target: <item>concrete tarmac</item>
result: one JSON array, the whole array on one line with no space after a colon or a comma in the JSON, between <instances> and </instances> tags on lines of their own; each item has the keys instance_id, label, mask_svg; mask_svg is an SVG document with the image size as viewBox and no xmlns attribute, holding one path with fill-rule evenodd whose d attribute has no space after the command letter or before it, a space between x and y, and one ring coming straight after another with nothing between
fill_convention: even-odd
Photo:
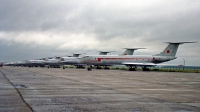
<instances>
[{"instance_id":1,"label":"concrete tarmac","mask_svg":"<svg viewBox=\"0 0 200 112\"><path fill-rule=\"evenodd\" d=\"M86 112L97 112L113 111L116 112L162 112L168 111L177 112L200 112L200 73L186 73L164 72L151 72L114 70L96 70L88 71L85 69L75 69L69 68L65 69L57 68L37 68L15 67L4 67L0 69L0 112Z\"/></svg>"}]
</instances>

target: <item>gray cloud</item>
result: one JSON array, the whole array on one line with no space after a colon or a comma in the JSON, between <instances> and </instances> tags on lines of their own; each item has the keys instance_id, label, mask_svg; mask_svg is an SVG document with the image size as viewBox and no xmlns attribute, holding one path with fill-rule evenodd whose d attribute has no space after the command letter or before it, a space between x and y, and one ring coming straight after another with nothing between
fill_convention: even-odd
<instances>
[{"instance_id":1,"label":"gray cloud","mask_svg":"<svg viewBox=\"0 0 200 112\"><path fill-rule=\"evenodd\" d=\"M200 16L200 2L197 0L179 0L175 1L171 0L163 1L158 0L152 1L140 1L132 0L118 1L104 0L100 1L86 0L52 0L44 1L38 0L30 1L22 0L18 1L8 0L2 0L0 6L0 30L1 52L6 50L11 51L14 46L15 46L17 53L31 54L16 59L22 60L28 57L40 57L40 55L33 55L28 51L36 52L34 54L41 54L41 57L48 55L53 55L52 52L56 54L64 51L71 52L75 51L77 52L81 51L94 52L97 50L115 50L119 52L119 54L124 51L120 48L129 47L145 47L149 49L145 50L140 50L135 53L138 54L156 54L163 50L166 45L161 42L168 41L188 41L199 40L200 34L200 24L199 20ZM200 56L200 43L195 44L182 45L178 51L177 56L183 57ZM9 52L4 52L0 57L7 60L15 53ZM22 46L28 47L21 50ZM38 53L38 48L40 48L40 53ZM199 57L195 58L200 61Z\"/></svg>"}]
</instances>

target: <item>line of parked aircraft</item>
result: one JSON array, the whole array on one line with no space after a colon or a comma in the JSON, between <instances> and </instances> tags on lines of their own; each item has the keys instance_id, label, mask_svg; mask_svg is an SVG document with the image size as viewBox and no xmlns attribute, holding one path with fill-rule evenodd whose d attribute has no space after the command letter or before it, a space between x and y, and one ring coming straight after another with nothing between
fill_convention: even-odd
<instances>
[{"instance_id":1,"label":"line of parked aircraft","mask_svg":"<svg viewBox=\"0 0 200 112\"><path fill-rule=\"evenodd\" d=\"M89 55L79 56L82 54L73 54L73 56L69 57L70 56L62 57L56 57L39 59L22 61L15 62L5 63L6 66L17 66L38 67L51 67L60 68L60 66L69 65L74 65L78 68L85 68L85 66L88 66L87 70L89 71L92 70L92 66L94 66L98 69L100 69L102 65L106 69L108 69L108 66L119 65L123 65L128 66L130 71L135 71L138 66L142 67L143 71L147 71L151 70L148 67L156 66L161 63L176 59L176 53L178 49L179 45L186 43L196 43L196 41L194 42L165 42L169 44L168 45L161 53L154 55L133 55L134 51L140 49L146 49L144 48L126 48L125 52L121 55L107 55L107 53L113 52L115 51L98 51L101 52L97 55Z\"/></svg>"}]
</instances>

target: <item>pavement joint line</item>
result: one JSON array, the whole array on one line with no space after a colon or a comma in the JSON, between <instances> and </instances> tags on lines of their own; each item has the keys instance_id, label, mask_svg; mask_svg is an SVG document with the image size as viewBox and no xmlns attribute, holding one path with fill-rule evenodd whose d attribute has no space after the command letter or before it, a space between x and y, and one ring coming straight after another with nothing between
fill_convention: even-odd
<instances>
[{"instance_id":1,"label":"pavement joint line","mask_svg":"<svg viewBox=\"0 0 200 112\"><path fill-rule=\"evenodd\" d=\"M77 80L71 79L64 77L57 77L60 78L64 78L71 81L79 82L90 85L97 87L103 88L107 88L109 90L116 90L117 91L127 93L123 91L122 91L112 88L100 86L95 85L95 84L83 82ZM42 74L45 75L50 76L54 77L54 76L46 74ZM131 94L132 94L132 93L131 92Z\"/></svg>"},{"instance_id":2,"label":"pavement joint line","mask_svg":"<svg viewBox=\"0 0 200 112\"><path fill-rule=\"evenodd\" d=\"M85 82L82 82L77 80L71 79L65 77L61 77L59 76L57 78L64 78L68 80L75 81L75 82L81 82L81 83L88 84L88 85L92 85L96 87L106 88L110 90L115 90L115 91L122 92L121 94L135 94L135 95L143 96L149 98L160 100L160 99L154 97L150 97L148 96L148 97L144 95L141 95L136 93L126 92L126 91L118 90L117 88L109 88L109 87L97 86L98 85L92 84L92 83L85 83ZM42 74L43 75L54 77L55 76L49 75L49 74ZM41 74L42 73L34 72L35 73ZM164 100L164 102L169 102ZM112 93L111 94L112 94ZM119 93L120 94L120 93Z\"/></svg>"},{"instance_id":3,"label":"pavement joint line","mask_svg":"<svg viewBox=\"0 0 200 112\"><path fill-rule=\"evenodd\" d=\"M32 108L24 99L21 93L20 92L14 85L3 72L0 70L0 71L7 80L15 89L20 96L20 97L27 107L33 112L34 112Z\"/></svg>"},{"instance_id":4,"label":"pavement joint line","mask_svg":"<svg viewBox=\"0 0 200 112\"><path fill-rule=\"evenodd\" d=\"M134 93L128 92L120 90L119 90L116 88L111 88L102 86L98 86L94 84L90 83L87 83L72 79L71 79L64 77L59 77L59 76L56 78L65 78L65 79L77 82L80 82L85 84L92 85L96 87L106 88L111 90L115 90L119 92L123 92L123 94L133 94L142 96L144 96L136 93ZM134 80L146 82L155 84L159 84L157 83L164 85L169 85L165 83L153 82L141 80L135 79ZM42 74L38 72L34 71L32 71L29 69L28 71L33 73L37 73L43 75L54 77L55 77L55 76L47 74ZM128 78L120 77L114 77L117 78L121 78L126 79ZM150 97L148 98L153 98L156 99L154 97ZM173 85L172 83L171 85ZM121 75L121 72L120 73Z\"/></svg>"},{"instance_id":5,"label":"pavement joint line","mask_svg":"<svg viewBox=\"0 0 200 112\"><path fill-rule=\"evenodd\" d=\"M152 107L153 106L154 106L158 108L160 106L156 104L161 104L161 106L166 105L167 107L166 109L177 111L179 110L182 111L187 111L191 110L186 108L198 108L199 110L199 103L197 104L192 104L198 102L194 102L187 98L197 98L197 100L193 100L195 101L199 101L197 96L199 95L193 96L194 93L186 93L186 96L183 92L183 96L179 93L178 97L187 97L185 98L177 98L177 100L170 100L176 98L175 93L168 93L170 92L164 93L153 93L153 97L151 93L145 92L140 94L140 89L147 89L149 92L148 88L150 87L150 89L158 86L155 86L157 85L162 85L157 87L160 89L171 88L172 84L176 86L177 90L178 92L180 87L175 85L179 84L177 83L172 83L175 81L167 81L171 79L167 78L166 82L156 83L159 78L155 77L157 79L155 80L154 81L153 77L148 77L147 76L147 80L141 79L139 78L144 76L142 75L144 74L139 75L137 74L135 79L130 71L130 73L119 74L110 72L108 72L112 75L109 75L110 80L102 80L101 76L102 77L103 77L107 75L107 73L98 75L96 75L92 73L86 75L86 76L87 77L82 79L83 76L79 78L79 73L75 72L72 75L69 69L69 73L70 74L59 71L57 75L57 71L55 71L51 73L51 71L45 70L45 72L41 72L37 70L36 71L36 72L29 69L26 69L27 73L30 73L30 76L32 76L32 73L37 76L39 76L35 78L41 77L45 77L50 78L50 80L54 79L59 80L62 78L66 78L61 81L65 81L75 83L76 87L80 87L76 85L79 85L84 84L83 88L86 87L93 87L91 88L99 87L95 90L102 89L107 89L103 87L111 88L110 91L116 92L115 94L117 95L114 98L118 96L117 93L119 93L116 89L120 91L124 91L126 93L121 92L122 97L123 99L125 93L125 99L126 98L130 97L134 100L130 99L130 105L134 104L143 106L147 104L147 108L144 109L148 110L148 106ZM44 91L44 95L37 94L36 95L35 93L36 97L28 93L32 90L38 90L36 89L25 89L21 88L21 89L17 88L21 93L27 102L32 101L36 101L33 99L44 98L42 101L44 100L45 101L49 99L48 97L52 98L56 96L57 97L57 94L53 95L45 95L46 94ZM59 99L59 97L56 101L58 100L59 103L56 104L47 102L47 106L59 105L63 106L67 105L71 106L76 105L93 104L93 103L84 102L74 102L70 103L66 103L62 99L60 104ZM116 102L109 101L103 99L99 101L98 100L94 103L103 103L101 105L105 103L105 106L110 105L108 104L113 103L120 104L120 102L124 104L124 103L129 104L129 102L128 98L124 101L118 98ZM13 74L11 73L16 71L13 69L7 72L2 69L2 72L12 81L16 88L18 87L14 84L16 84L13 79L12 75ZM65 90L70 93L67 95L62 93L58 95L58 96L62 98L62 97L67 99L69 97L76 97L80 95L78 94L80 93L74 94L73 94L67 89ZM79 96L84 96L82 95L89 96L88 94L92 94L93 95L95 99L95 95L98 96L98 94L102 94L101 92L95 93L89 91L85 91L88 93L84 93L83 94ZM33 109L38 108L44 108L40 106L39 107L39 103L32 103L35 105L31 105ZM165 94L171 94L171 99L165 99L168 97L161 97L162 95L165 96ZM139 82L141 82L141 85L132 86L134 81ZM16 76L20 76L25 74L25 72L21 72L19 73L17 72ZM109 81L112 83L111 84L107 81L112 80L118 79L122 78L122 82L121 80L113 81ZM184 88L192 87L192 83L191 85L185 84ZM147 86L145 85L152 84L154 83L156 84L153 86ZM132 97L130 96L134 96L134 93L139 94L138 96L136 94L136 97ZM53 89L47 89L47 93L49 91L55 90ZM24 95L22 91L29 91ZM129 82L131 83L126 83L125 80L131 81ZM86 79L90 77L90 81ZM94 78L89 76L94 75ZM125 85L121 86L120 85L121 83ZM163 85L167 83L166 87ZM112 96L112 93L105 93L107 94L111 94ZM86 74L85 72L80 74ZM177 81L181 82L181 79ZM169 104L169 108L167 105L165 104ZM104 95L106 96L110 96L111 95ZM195 86L196 87L197 86L198 82ZM130 95L126 96L128 93ZM31 98L27 100L26 100L27 98ZM195 89L197 91L198 89L199 88ZM102 96L97 98L101 98L103 95ZM148 78L150 78L150 80L148 80ZM143 110L141 107L141 111ZM49 76L45 75L48 74ZM135 100L133 99L138 98ZM46 105L45 102L44 105ZM97 74L99 73L98 71ZM44 84L46 83L45 81ZM117 84L116 86L114 85ZM57 87L56 85L55 88ZM59 109L61 108L56 108ZM137 107L136 110L137 112Z\"/></svg>"}]
</instances>

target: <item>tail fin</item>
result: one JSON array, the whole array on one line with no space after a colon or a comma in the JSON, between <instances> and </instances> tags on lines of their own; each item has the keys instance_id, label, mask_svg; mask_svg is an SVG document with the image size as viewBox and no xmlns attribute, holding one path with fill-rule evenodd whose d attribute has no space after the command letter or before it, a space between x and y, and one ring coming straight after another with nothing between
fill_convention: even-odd
<instances>
[{"instance_id":1,"label":"tail fin","mask_svg":"<svg viewBox=\"0 0 200 112\"><path fill-rule=\"evenodd\" d=\"M124 53L121 55L133 55L134 51L140 49L147 49L145 48L123 48L126 49Z\"/></svg>"},{"instance_id":2,"label":"tail fin","mask_svg":"<svg viewBox=\"0 0 200 112\"><path fill-rule=\"evenodd\" d=\"M179 46L180 45L186 43L197 43L195 42L164 42L169 44L164 50L164 51L159 54L156 55L160 56L174 56L175 57L177 50Z\"/></svg>"}]
</instances>

